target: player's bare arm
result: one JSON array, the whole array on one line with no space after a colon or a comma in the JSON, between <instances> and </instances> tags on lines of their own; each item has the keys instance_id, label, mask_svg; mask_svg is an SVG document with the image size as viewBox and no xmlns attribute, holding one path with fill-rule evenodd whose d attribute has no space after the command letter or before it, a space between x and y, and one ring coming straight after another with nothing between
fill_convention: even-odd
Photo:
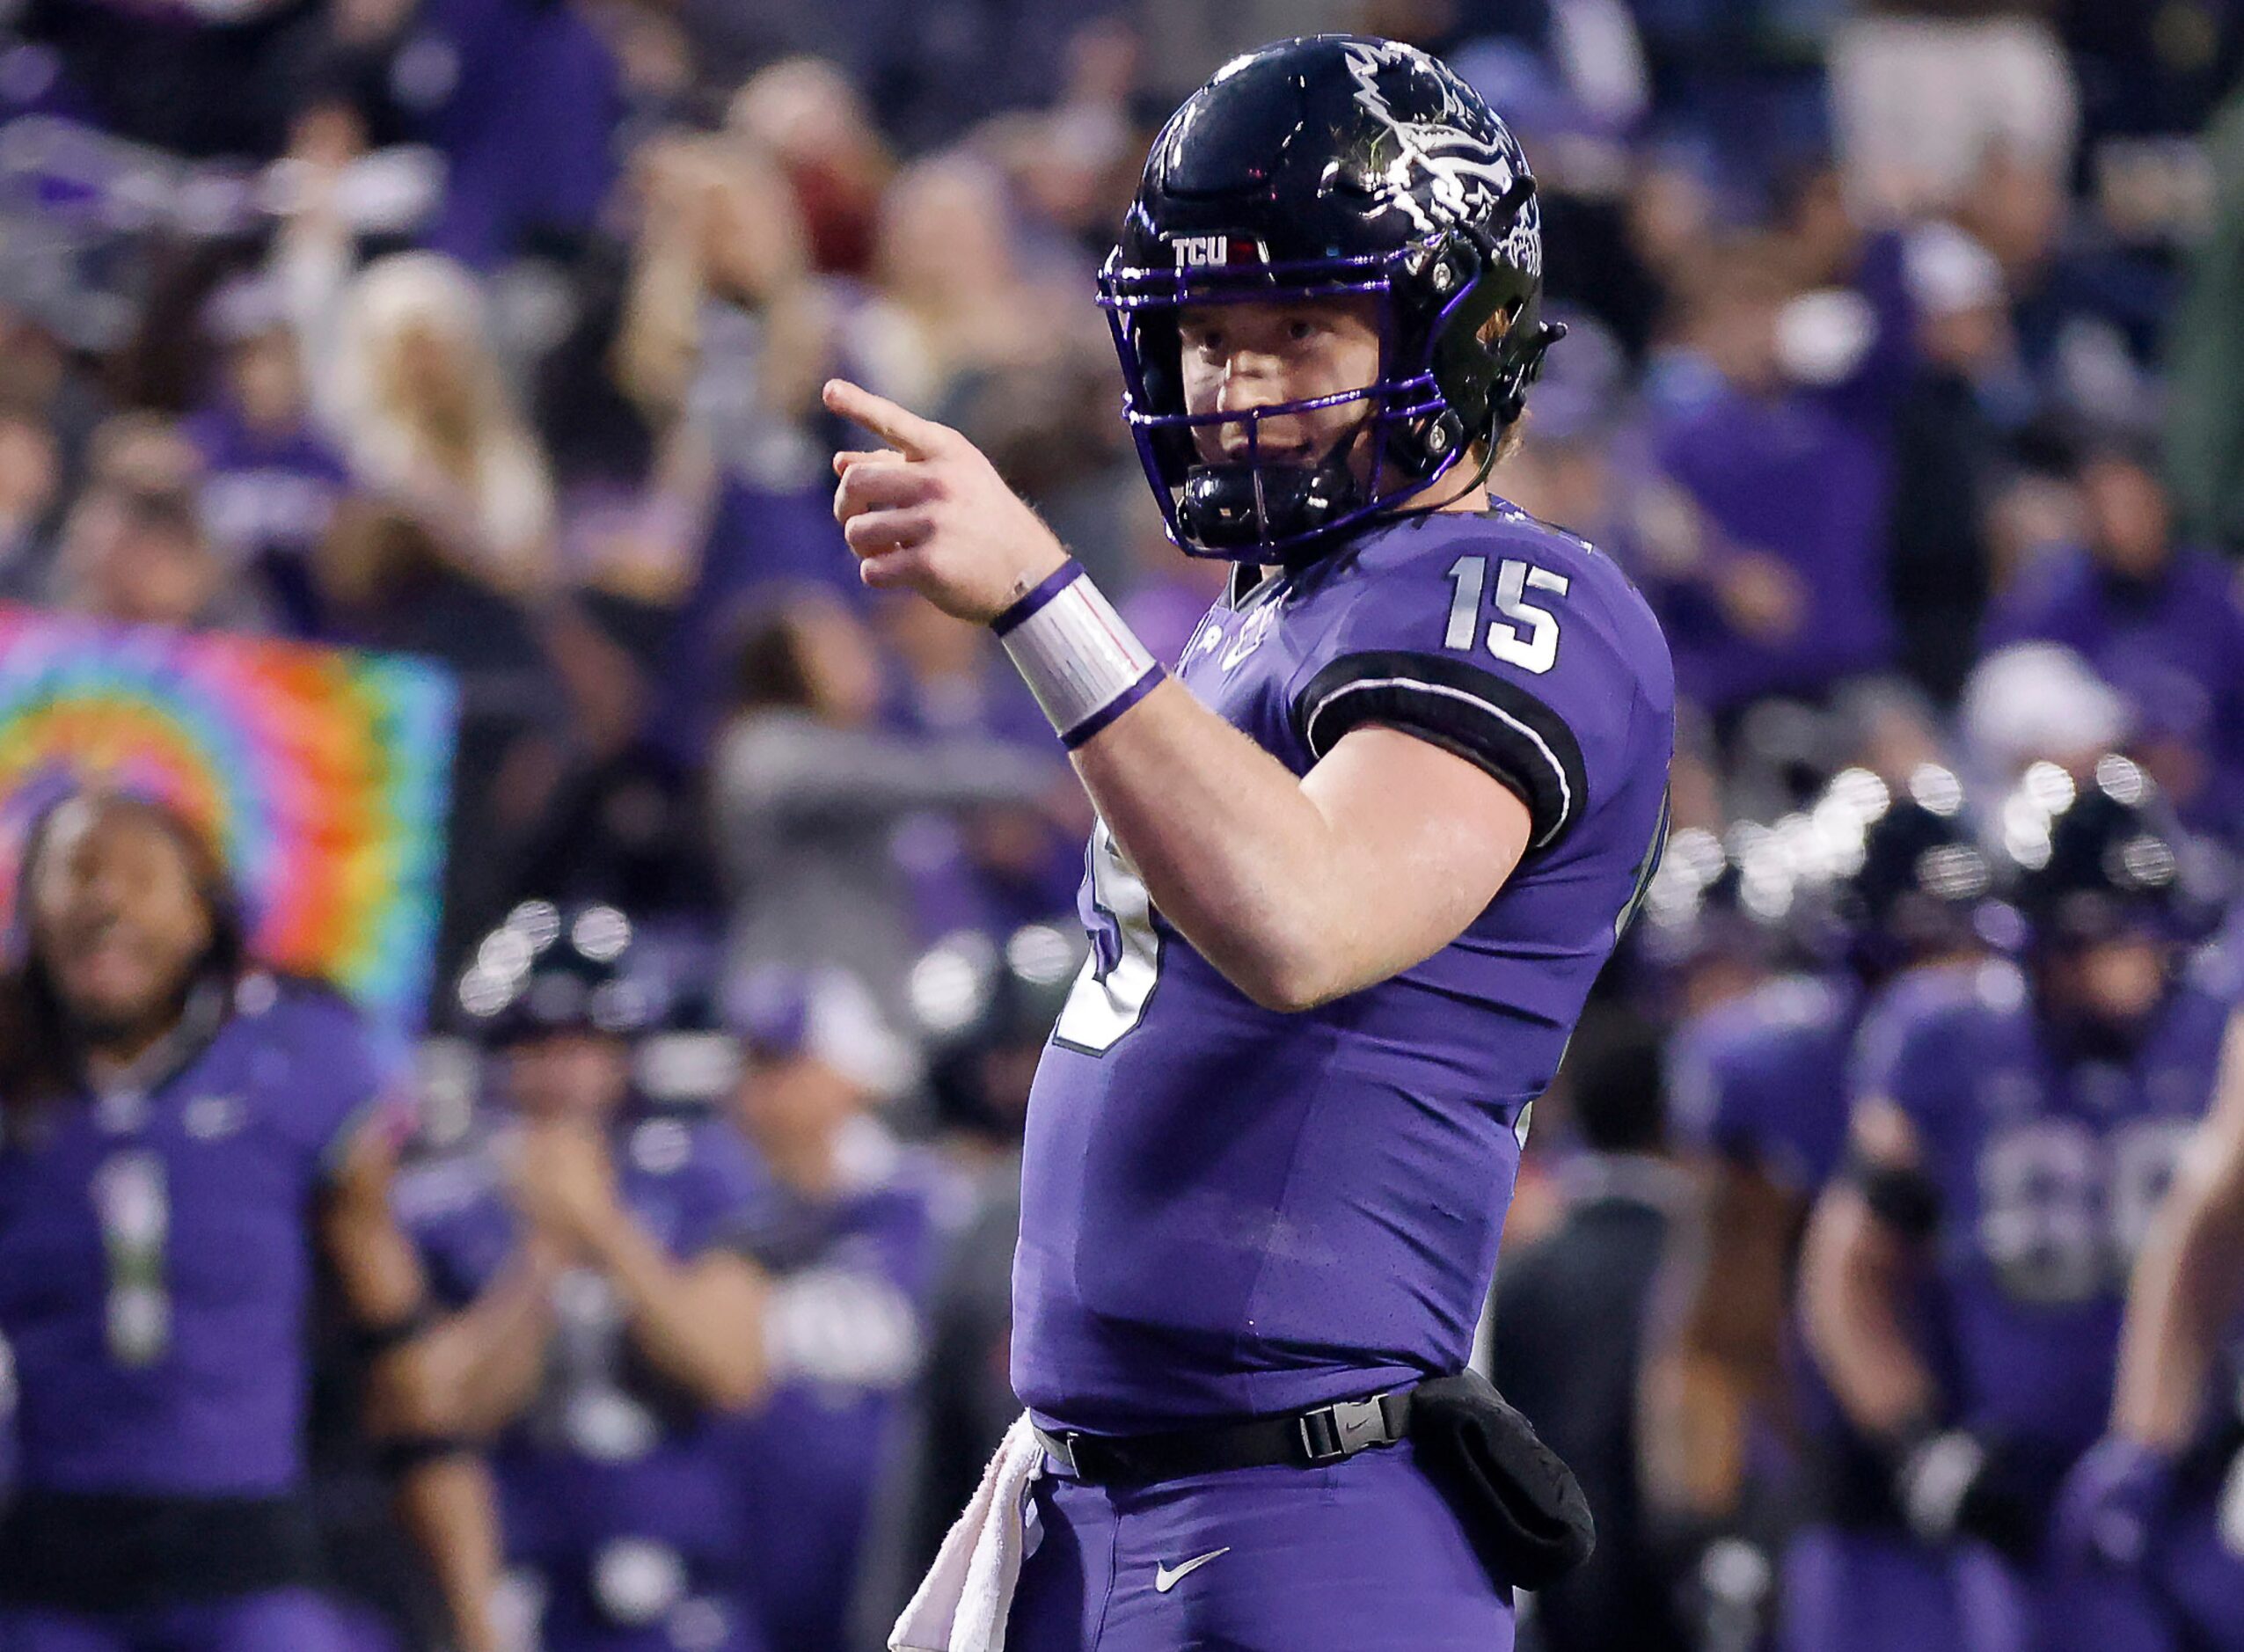
<instances>
[{"instance_id":1,"label":"player's bare arm","mask_svg":"<svg viewBox=\"0 0 2244 1652\"><path fill-rule=\"evenodd\" d=\"M534 1399L545 1372L547 1352L557 1324L551 1297L566 1259L548 1237L532 1229L487 1288L473 1302L445 1317L423 1335L420 1358L435 1371L435 1379L452 1394L457 1427L473 1437L487 1437L520 1415Z\"/></svg>"},{"instance_id":2,"label":"player's bare arm","mask_svg":"<svg viewBox=\"0 0 2244 1652\"><path fill-rule=\"evenodd\" d=\"M619 1197L606 1144L596 1131L574 1120L539 1122L525 1130L514 1169L514 1196L533 1221L569 1253L602 1272L614 1287L628 1318L630 1336L650 1363L700 1397L720 1407L745 1407L761 1396L766 1380L763 1341L764 1279L753 1264L727 1251L677 1261L640 1224Z\"/></svg>"},{"instance_id":3,"label":"player's bare arm","mask_svg":"<svg viewBox=\"0 0 2244 1652\"><path fill-rule=\"evenodd\" d=\"M1243 992L1265 1007L1302 1011L1392 976L1447 945L1494 896L1529 843L1530 813L1517 795L1479 767L1413 735L1375 727L1352 731L1303 779L1174 683L1160 683L1073 753L1078 772L1163 914ZM827 389L827 404L892 444L888 452L840 454L837 511L869 586L915 589L954 616L986 623L1067 563L1064 549L967 437L839 380Z\"/></svg>"},{"instance_id":4,"label":"player's bare arm","mask_svg":"<svg viewBox=\"0 0 2244 1652\"><path fill-rule=\"evenodd\" d=\"M1920 1258L1921 1239L1878 1208L1879 1195L1864 1184L1867 1178L1899 1192L1922 1174L1922 1159L1914 1127L1897 1106L1874 1098L1858 1105L1850 1132L1859 1175L1834 1182L1817 1204L1805 1243L1802 1279L1803 1305L1810 1346L1845 1409L1859 1427L1874 1437L1896 1438L1932 1414L1936 1395L1933 1380L1903 1328L1899 1311L1909 1278Z\"/></svg>"},{"instance_id":5,"label":"player's bare arm","mask_svg":"<svg viewBox=\"0 0 2244 1652\"><path fill-rule=\"evenodd\" d=\"M2182 1451L2196 1424L2221 1338L2244 1295L2244 1017L2236 1017L2227 1026L2213 1106L2179 1159L2171 1191L2150 1226L2132 1276L2121 1352L2113 1424L2116 1434L2161 1454Z\"/></svg>"},{"instance_id":6,"label":"player's bare arm","mask_svg":"<svg viewBox=\"0 0 2244 1652\"><path fill-rule=\"evenodd\" d=\"M398 1516L428 1559L462 1652L481 1652L500 1643L489 1610L501 1575L497 1517L487 1471L477 1457L450 1444L464 1433L461 1386L449 1378L441 1328L431 1327L384 1351L369 1373L369 1427L376 1436L411 1446L395 1492ZM378 1125L360 1131L333 1187L322 1218L324 1246L352 1312L362 1325L376 1328L413 1324L426 1299L426 1284L413 1249L397 1225L389 1199L396 1152L386 1131Z\"/></svg>"}]
</instances>

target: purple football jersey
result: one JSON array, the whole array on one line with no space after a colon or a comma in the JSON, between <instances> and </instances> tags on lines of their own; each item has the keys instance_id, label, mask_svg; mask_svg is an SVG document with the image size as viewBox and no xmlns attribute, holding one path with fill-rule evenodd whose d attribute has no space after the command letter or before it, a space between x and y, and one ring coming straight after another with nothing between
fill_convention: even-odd
<instances>
[{"instance_id":1,"label":"purple football jersey","mask_svg":"<svg viewBox=\"0 0 2244 1652\"><path fill-rule=\"evenodd\" d=\"M1848 1064L1863 1005L1862 989L1849 977L1792 976L1777 978L1692 1020L1677 1033L1670 1068L1670 1114L1678 1138L1719 1156L1751 1165L1791 1193L1811 1196L1835 1171L1846 1144Z\"/></svg>"},{"instance_id":2,"label":"purple football jersey","mask_svg":"<svg viewBox=\"0 0 2244 1652\"><path fill-rule=\"evenodd\" d=\"M1179 668L1185 686L1299 775L1356 726L1405 728L1489 770L1527 801L1531 846L1500 894L1453 943L1397 976L1304 1014L1258 1008L1166 923L1103 826L1093 835L1081 903L1093 947L1042 1061L1029 1106L1015 1280L1014 1385L1029 1407L1056 1425L1109 1433L1302 1407L1462 1365L1489 1281L1531 1100L1548 1085L1588 991L1641 893L1663 841L1674 698L1668 651L1648 610L1616 566L1580 541L1502 504L1488 514L1432 513L1385 527L1309 567L1234 590L1203 619Z\"/></svg>"},{"instance_id":3,"label":"purple football jersey","mask_svg":"<svg viewBox=\"0 0 2244 1652\"><path fill-rule=\"evenodd\" d=\"M502 1433L493 1457L509 1555L533 1563L580 1564L617 1538L660 1542L689 1557L728 1557L733 1548L727 1487L705 1411L635 1356L621 1305L605 1278L588 1268L572 1268L556 1283L545 1383L528 1414ZM689 1261L721 1243L755 1193L759 1174L735 1135L721 1122L630 1115L611 1133L618 1195L632 1217L674 1258ZM430 1165L400 1180L398 1210L421 1252L435 1293L455 1305L472 1300L501 1270L519 1241L519 1220L502 1196L493 1154L475 1152Z\"/></svg>"},{"instance_id":4,"label":"purple football jersey","mask_svg":"<svg viewBox=\"0 0 2244 1652\"><path fill-rule=\"evenodd\" d=\"M773 1388L756 1411L725 1420L719 1428L742 1509L742 1552L766 1641L772 1652L823 1652L843 1645L865 1524L876 1482L894 1453L901 1403L919 1370L925 1340L925 1312L943 1240L961 1213L961 1193L943 1163L924 1150L901 1150L877 1131L853 1157L851 1187L815 1202L776 1187L750 1210L735 1241L771 1276L766 1325Z\"/></svg>"},{"instance_id":5,"label":"purple football jersey","mask_svg":"<svg viewBox=\"0 0 2244 1652\"><path fill-rule=\"evenodd\" d=\"M252 975L200 1050L146 1092L77 1097L11 1118L0 1161L0 1328L13 1350L19 1389L20 1482L35 1488L71 1493L267 1496L299 1482L308 1370L307 1301L316 1263L313 1199L380 1100L380 1084L357 1018L343 1001L316 989Z\"/></svg>"},{"instance_id":6,"label":"purple football jersey","mask_svg":"<svg viewBox=\"0 0 2244 1652\"><path fill-rule=\"evenodd\" d=\"M2153 1024L2127 1063L2067 1059L2052 1042L2019 969L2004 962L1925 970L1897 983L1864 1022L1856 1093L1890 1100L1909 1115L1941 1202L1936 1345L1952 1365L1950 1403L1960 1424L2013 1441L2054 1463L2086 1449L2101 1432L2109 1407L2128 1270L2185 1141L2211 1095L2226 1022L2244 995L2244 955L2232 935L2189 957Z\"/></svg>"}]
</instances>

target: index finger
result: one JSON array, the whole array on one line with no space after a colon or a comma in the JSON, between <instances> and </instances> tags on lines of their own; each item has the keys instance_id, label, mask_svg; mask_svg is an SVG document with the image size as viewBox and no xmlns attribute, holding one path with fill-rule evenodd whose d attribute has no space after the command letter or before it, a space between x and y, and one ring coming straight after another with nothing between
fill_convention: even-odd
<instances>
[{"instance_id":1,"label":"index finger","mask_svg":"<svg viewBox=\"0 0 2244 1652\"><path fill-rule=\"evenodd\" d=\"M945 428L844 378L829 379L823 387L822 398L827 409L867 429L909 458L926 458L937 452L947 433Z\"/></svg>"}]
</instances>

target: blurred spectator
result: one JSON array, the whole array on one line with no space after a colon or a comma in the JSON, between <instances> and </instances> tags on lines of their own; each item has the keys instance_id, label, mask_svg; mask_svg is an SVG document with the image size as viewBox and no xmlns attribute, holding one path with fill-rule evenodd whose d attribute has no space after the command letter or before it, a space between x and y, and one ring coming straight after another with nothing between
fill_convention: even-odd
<instances>
[{"instance_id":1,"label":"blurred spectator","mask_svg":"<svg viewBox=\"0 0 2244 1652\"><path fill-rule=\"evenodd\" d=\"M2081 470L2081 490L2087 514L2086 543L2023 571L1989 615L1984 641L1988 647L2042 639L2068 646L2127 698L2137 726L2138 749L2187 821L2204 830L2233 837L2244 815L2244 601L2234 567L2197 546L2176 545L2164 490L2148 457L2127 446L2105 445L2091 452Z\"/></svg>"},{"instance_id":2,"label":"blurred spectator","mask_svg":"<svg viewBox=\"0 0 2244 1652\"><path fill-rule=\"evenodd\" d=\"M55 50L66 77L103 128L130 139L193 157L270 156L280 150L294 102L292 76L313 45L319 29L316 11L287 0L242 0L225 5L134 5L105 1L33 0L13 19L23 34Z\"/></svg>"},{"instance_id":3,"label":"blurred spectator","mask_svg":"<svg viewBox=\"0 0 2244 1652\"><path fill-rule=\"evenodd\" d=\"M50 536L61 488L60 457L46 422L30 407L0 403L0 601L32 602L43 592L53 548Z\"/></svg>"},{"instance_id":4,"label":"blurred spectator","mask_svg":"<svg viewBox=\"0 0 2244 1652\"><path fill-rule=\"evenodd\" d=\"M2070 164L2079 123L2078 87L2060 45L2032 0L1889 0L1867 5L1839 29L1832 43L1831 63L1832 114L1851 200L1867 222L1885 223L1951 208L1989 150L2004 147L2049 176L2061 176Z\"/></svg>"},{"instance_id":5,"label":"blurred spectator","mask_svg":"<svg viewBox=\"0 0 2244 1652\"><path fill-rule=\"evenodd\" d=\"M1006 170L1024 209L1024 234L1058 238L1059 245L1046 249L1047 255L1068 251L1100 261L1113 244L1113 227L1127 209L1144 159L1130 116L1130 99L1144 71L1145 54L1137 30L1116 17L1093 22L1078 30L1070 43L1066 78L1049 107L993 119L976 135L976 147L997 157Z\"/></svg>"},{"instance_id":6,"label":"blurred spectator","mask_svg":"<svg viewBox=\"0 0 2244 1652\"><path fill-rule=\"evenodd\" d=\"M460 698L447 841L480 849L446 857L438 957L442 968L523 894L516 856L559 785L569 738L567 692L543 637L521 609L458 562L418 518L362 502L340 508L315 555L316 589L332 635L341 642L421 655L447 666L456 676Z\"/></svg>"},{"instance_id":7,"label":"blurred spectator","mask_svg":"<svg viewBox=\"0 0 2244 1652\"><path fill-rule=\"evenodd\" d=\"M1564 1207L1555 1230L1534 1244L1507 1250L1499 1269L1494 1299L1493 1375L1500 1387L1574 1470L1599 1518L1599 1543L1592 1561L1536 1597L1539 1642L1550 1652L1601 1652L1621 1646L1652 1652L1683 1646L1670 1609L1671 1586L1644 1545L1638 1486L1635 1416L1642 1324L1669 1223L1685 1192L1678 1173L1664 1159L1659 1045L1651 1029L1608 1021L1579 1046L1570 1089L1582 1157L1566 1166Z\"/></svg>"},{"instance_id":8,"label":"blurred spectator","mask_svg":"<svg viewBox=\"0 0 2244 1652\"><path fill-rule=\"evenodd\" d=\"M731 998L748 1062L732 1099L732 1116L772 1174L769 1190L749 1206L733 1240L771 1280L764 1324L770 1392L755 1414L727 1422L723 1440L742 1508L741 1542L756 1564L756 1609L771 1652L837 1652L842 1644L873 1489L896 1445L902 1402L925 1356L925 1313L937 1260L960 1213L961 1189L928 1149L903 1147L870 1114L874 1097L851 1071L862 1035L849 1010L855 985L779 969L750 975Z\"/></svg>"},{"instance_id":9,"label":"blurred spectator","mask_svg":"<svg viewBox=\"0 0 2244 1652\"><path fill-rule=\"evenodd\" d=\"M1901 663L1908 675L1939 700L1952 701L1976 655L1979 619L1992 579L1985 521L2022 395L2001 269L1984 247L1952 225L1933 222L1911 233L1904 252L1905 274L1919 318L1915 335L1919 362L1895 414L1890 567L1888 584L1901 625Z\"/></svg>"},{"instance_id":10,"label":"blurred spectator","mask_svg":"<svg viewBox=\"0 0 2244 1652\"><path fill-rule=\"evenodd\" d=\"M1068 905L1082 874L1081 844L1093 822L1087 805L1066 817L1036 807L983 809L964 819L927 810L899 824L894 851L911 878L920 934L932 937L964 928L994 935ZM893 599L876 603L877 637L898 670L892 683L891 721L903 731L937 738L967 736L1004 741L1029 755L1049 750L1049 727L985 627L954 619L925 603Z\"/></svg>"},{"instance_id":11,"label":"blurred spectator","mask_svg":"<svg viewBox=\"0 0 2244 1652\"><path fill-rule=\"evenodd\" d=\"M2192 255L2192 276L2173 316L2163 349L2169 390L2167 457L2177 508L2190 535L2233 551L2244 546L2244 400L2235 391L2244 380L2244 297L2239 296L2238 271L2244 268L2244 88L2239 88L2204 136L2208 163L2220 190L2209 232Z\"/></svg>"},{"instance_id":12,"label":"blurred spectator","mask_svg":"<svg viewBox=\"0 0 2244 1652\"><path fill-rule=\"evenodd\" d=\"M1872 442L1787 380L1778 322L1792 290L1778 248L1748 238L1713 247L1686 293L1684 335L1690 351L1671 372L1692 376L1654 413L1652 438L1658 464L1690 498L1699 521L1691 560L1651 574L1668 587L1654 596L1677 656L1678 683L1691 698L1721 717L1770 693L1823 697L1850 678L1883 669L1892 657L1894 625L1884 581L1883 471Z\"/></svg>"},{"instance_id":13,"label":"blurred spectator","mask_svg":"<svg viewBox=\"0 0 2244 1652\"><path fill-rule=\"evenodd\" d=\"M804 228L811 267L822 274L863 275L871 264L881 198L895 166L859 89L833 64L817 58L792 58L761 69L742 85L727 109L727 126L778 164L792 189Z\"/></svg>"},{"instance_id":14,"label":"blurred spectator","mask_svg":"<svg viewBox=\"0 0 2244 1652\"><path fill-rule=\"evenodd\" d=\"M198 451L204 474L201 506L212 537L236 562L260 579L291 632L310 635L319 628L309 559L348 481L348 471L334 449L313 429L302 359L277 292L267 283L243 280L221 289L206 309L207 329L224 347L219 378L201 409L182 423L181 432Z\"/></svg>"},{"instance_id":15,"label":"blurred spectator","mask_svg":"<svg viewBox=\"0 0 2244 1652\"><path fill-rule=\"evenodd\" d=\"M314 211L300 217L284 236L280 269L304 357L333 364L313 382L315 411L346 457L357 485L392 499L429 519L484 577L502 588L526 596L545 593L554 582L552 496L545 460L518 407L491 346L481 293L467 271L435 253L394 254L346 280L347 250L334 225Z\"/></svg>"},{"instance_id":16,"label":"blurred spectator","mask_svg":"<svg viewBox=\"0 0 2244 1652\"><path fill-rule=\"evenodd\" d=\"M193 495L183 489L99 482L81 499L69 517L58 559L56 599L64 607L119 623L236 631L265 630L267 617L247 588L229 578L230 569L208 542Z\"/></svg>"},{"instance_id":17,"label":"blurred spectator","mask_svg":"<svg viewBox=\"0 0 2244 1652\"><path fill-rule=\"evenodd\" d=\"M771 599L747 624L738 654L733 713L713 760L711 777L720 853L732 895L731 967L736 975L769 964L843 969L870 991L892 1040L910 1026L904 980L915 947L909 892L888 847L896 822L916 810L964 811L984 806L1032 804L1054 785L1059 768L1011 744L970 736L904 741L871 729L880 697L879 663L866 628L837 601L810 589Z\"/></svg>"},{"instance_id":18,"label":"blurred spectator","mask_svg":"<svg viewBox=\"0 0 2244 1652\"><path fill-rule=\"evenodd\" d=\"M916 163L898 176L886 198L873 265L876 295L849 322L850 355L864 365L883 392L939 420L952 420L976 376L1052 358L1060 341L1090 320L1080 293L1063 289L1021 269L1000 174L979 161L956 152Z\"/></svg>"},{"instance_id":19,"label":"blurred spectator","mask_svg":"<svg viewBox=\"0 0 2244 1652\"><path fill-rule=\"evenodd\" d=\"M700 548L700 564L666 647L656 737L676 761L699 765L720 707L723 637L745 592L773 580L813 581L854 589L854 564L830 512L832 424L815 399L823 377L835 369L844 289L809 270L808 232L785 177L755 144L730 137L656 146L640 167L640 221L615 360L618 378L658 438L657 486L683 518L679 530Z\"/></svg>"},{"instance_id":20,"label":"blurred spectator","mask_svg":"<svg viewBox=\"0 0 2244 1652\"><path fill-rule=\"evenodd\" d=\"M618 169L613 139L625 111L625 78L599 6L524 0L344 0L328 10L320 49L299 73L302 99L290 136L291 153L320 172L338 169L369 141L430 144L442 157L445 186L434 206L425 244L479 269L492 268L539 240L576 243L589 230ZM303 123L314 114L355 128L342 148L308 152Z\"/></svg>"},{"instance_id":21,"label":"blurred spectator","mask_svg":"<svg viewBox=\"0 0 2244 1652\"><path fill-rule=\"evenodd\" d=\"M735 138L664 143L646 157L640 177L641 217L616 364L621 380L656 429L680 428L719 479L778 494L826 484L825 446L812 428L823 422L816 394L832 363L838 294L811 273L807 228L785 176L764 152Z\"/></svg>"}]
</instances>

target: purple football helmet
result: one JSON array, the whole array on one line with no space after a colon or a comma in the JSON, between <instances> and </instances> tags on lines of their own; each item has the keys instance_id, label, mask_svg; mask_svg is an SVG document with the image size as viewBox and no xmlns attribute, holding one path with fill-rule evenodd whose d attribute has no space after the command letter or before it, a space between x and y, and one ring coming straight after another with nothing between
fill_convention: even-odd
<instances>
[{"instance_id":1,"label":"purple football helmet","mask_svg":"<svg viewBox=\"0 0 2244 1652\"><path fill-rule=\"evenodd\" d=\"M1483 443L1482 470L1562 326L1540 319L1540 218L1524 155L1503 123L1467 84L1425 52L1384 40L1332 34L1283 41L1232 61L1183 105L1159 135L1100 286L1126 379L1124 411L1173 539L1189 553L1266 563L1299 562L1330 549L1336 533L1405 506ZM1332 395L1245 410L1194 414L1185 409L1178 318L1181 307L1232 302L1290 302L1353 295L1377 298L1381 362L1373 383ZM1361 402L1364 419L1312 463L1264 450L1263 420ZM1210 463L1195 442L1200 427L1244 425L1246 458Z\"/></svg>"}]
</instances>

